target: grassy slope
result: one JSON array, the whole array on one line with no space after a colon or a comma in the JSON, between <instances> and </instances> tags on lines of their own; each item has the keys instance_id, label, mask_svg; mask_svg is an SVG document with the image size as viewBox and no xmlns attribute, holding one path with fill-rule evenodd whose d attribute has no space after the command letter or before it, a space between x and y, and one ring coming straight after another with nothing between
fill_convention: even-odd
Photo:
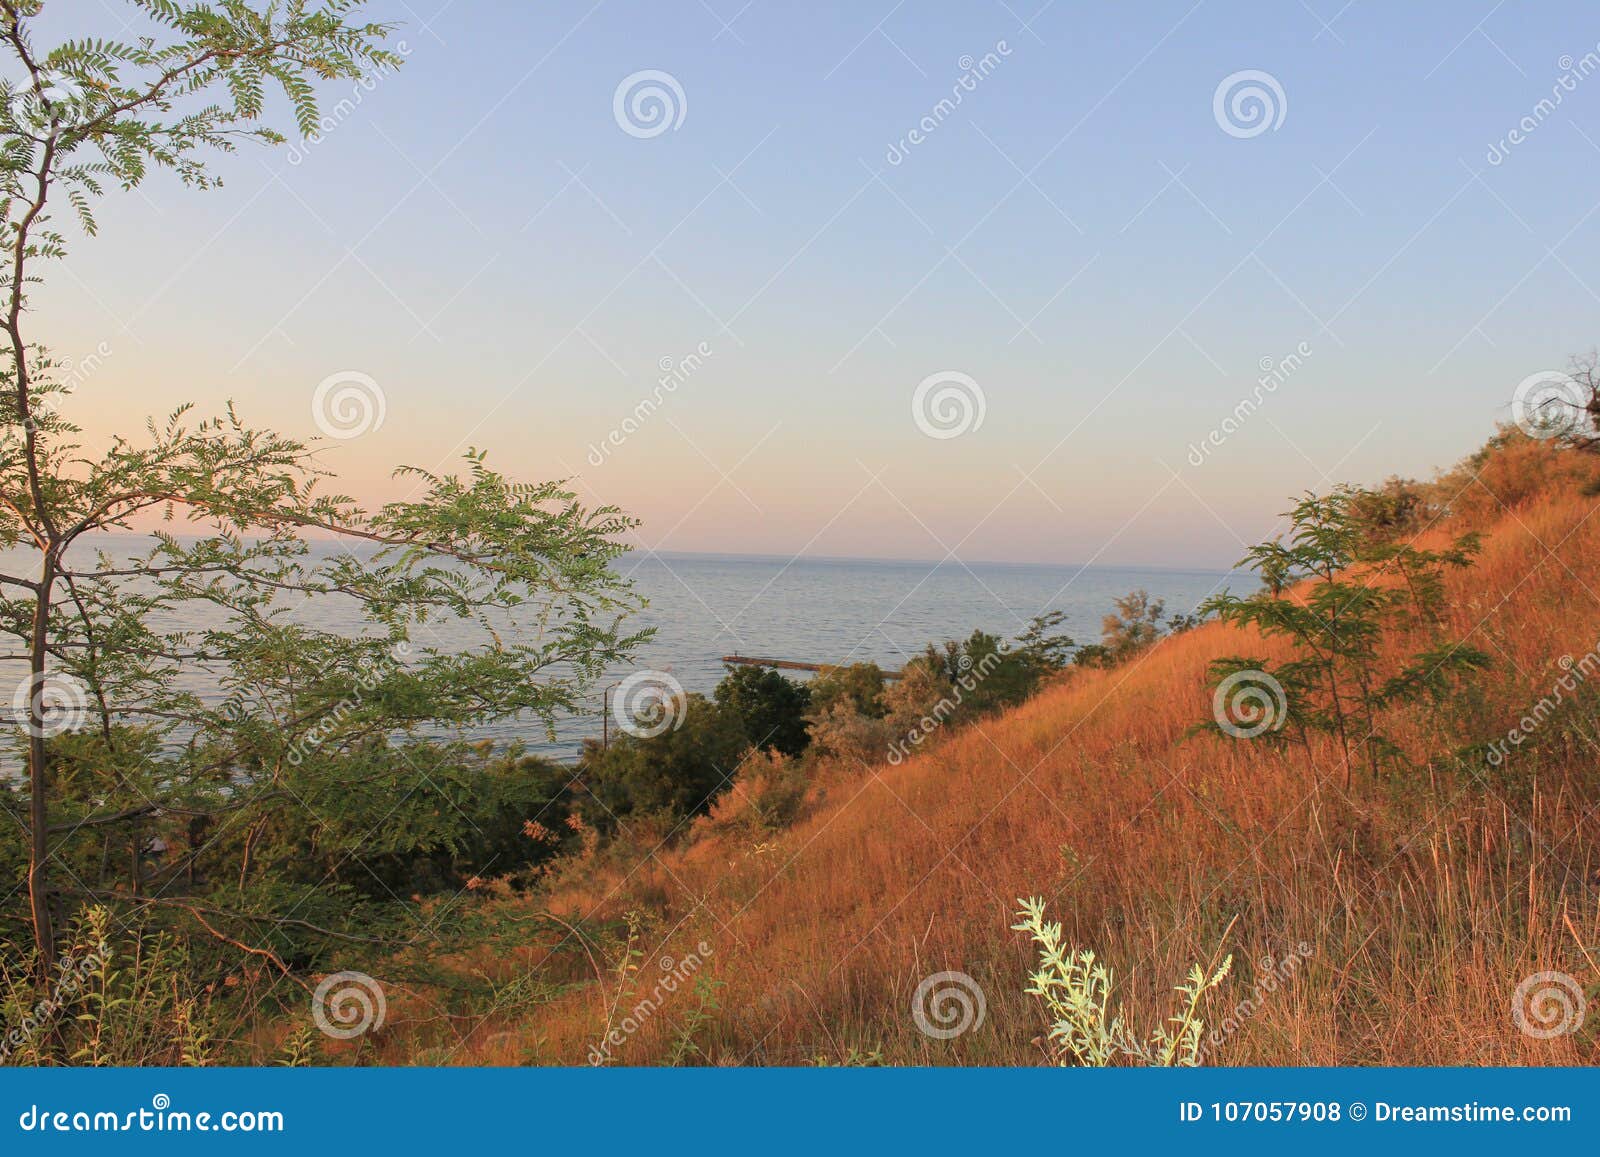
<instances>
[{"instance_id":1,"label":"grassy slope","mask_svg":"<svg viewBox=\"0 0 1600 1157\"><path fill-rule=\"evenodd\" d=\"M1495 656L1477 691L1439 710L1412 709L1388 721L1388 733L1425 766L1412 775L1343 791L1344 773L1332 744L1275 751L1260 743L1181 738L1210 709L1204 671L1215 656L1273 650L1216 623L1166 641L1124 669L1076 672L1018 709L965 730L900 767L832 768L821 775L800 821L774 837L742 825L738 793L683 846L649 852L651 836L556 883L550 908L595 934L629 909L650 916L639 975L647 992L663 956L681 960L702 939L713 949L705 971L723 984L694 1042L716 1063L796 1063L878 1049L887 1063L1037 1063L1041 1017L1023 988L1031 954L1011 925L1016 896L1042 894L1069 938L1112 965L1135 1022L1149 1026L1169 1011L1169 990L1193 961L1212 957L1227 930L1236 974L1208 1006L1212 1025L1248 996L1266 958L1280 959L1303 941L1315 952L1288 987L1267 996L1217 1051L1219 1063L1571 1063L1596 1060L1595 1030L1538 1042L1513 1028L1509 1007L1517 981L1538 969L1563 969L1593 987L1600 979L1588 954L1600 945L1599 798L1593 703L1562 712L1483 785L1445 753L1501 734L1560 677L1559 657L1587 653L1600 637L1600 527L1592 500L1564 483L1496 515L1478 566L1451 579L1451 628ZM448 1053L463 1063L580 1062L602 1031L604 1000L584 955L549 941L480 963L502 974L564 975L574 983L544 1006L489 1016ZM909 1012L920 979L947 968L971 973L987 995L986 1024L949 1042L921 1035ZM620 1064L661 1063L699 998L680 991L615 1053ZM414 1055L427 1038L401 1018L385 1051ZM1469 487L1500 486L1515 500L1516 480L1490 471Z\"/></svg>"}]
</instances>

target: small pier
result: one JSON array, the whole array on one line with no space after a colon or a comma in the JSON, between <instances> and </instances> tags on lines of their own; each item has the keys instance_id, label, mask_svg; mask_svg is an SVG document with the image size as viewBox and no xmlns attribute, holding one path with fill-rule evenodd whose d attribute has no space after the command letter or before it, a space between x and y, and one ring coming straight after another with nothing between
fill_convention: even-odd
<instances>
[{"instance_id":1,"label":"small pier","mask_svg":"<svg viewBox=\"0 0 1600 1157\"><path fill-rule=\"evenodd\" d=\"M722 662L726 664L793 670L801 670L819 673L840 669L841 664L826 664L772 658L731 655L722 657ZM894 680L900 679L903 673L899 670L882 670L885 679Z\"/></svg>"}]
</instances>

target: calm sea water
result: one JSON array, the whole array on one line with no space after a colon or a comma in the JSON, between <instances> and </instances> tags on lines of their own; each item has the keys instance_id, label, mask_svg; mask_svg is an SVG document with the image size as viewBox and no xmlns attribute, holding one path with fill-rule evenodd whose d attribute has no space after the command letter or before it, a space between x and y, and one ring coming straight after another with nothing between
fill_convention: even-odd
<instances>
[{"instance_id":1,"label":"calm sea water","mask_svg":"<svg viewBox=\"0 0 1600 1157\"><path fill-rule=\"evenodd\" d=\"M1168 613L1187 612L1231 578L1223 571L920 562L710 555L631 555L616 564L650 603L633 623L656 628L656 637L640 651L635 665L608 673L607 684L644 668L669 672L690 692L709 693L724 673L721 656L736 654L826 663L872 662L896 668L929 643L968 635L975 627L1008 638L1021 632L1033 616L1055 609L1065 613L1064 630L1082 643L1099 639L1101 619L1117 597L1139 587L1166 601ZM563 759L574 755L584 738L601 734L602 690L597 688L586 714L563 721L553 742L536 721L507 721L473 731L476 737L524 741L531 750ZM356 629L351 607L328 601L291 607L289 613L331 630ZM466 649L482 638L473 628L429 624L414 635L419 644ZM0 663L0 686L9 688L26 670L19 663ZM204 699L214 685L202 670L182 677ZM133 543L123 539L110 552L123 556ZM86 553L74 557L79 567L93 563ZM23 558L0 560L23 566Z\"/></svg>"},{"instance_id":2,"label":"calm sea water","mask_svg":"<svg viewBox=\"0 0 1600 1157\"><path fill-rule=\"evenodd\" d=\"M618 567L650 601L638 622L656 628L656 637L641 651L634 667L611 672L608 682L639 668L668 671L690 692L709 693L726 672L721 657L734 654L825 663L873 662L895 669L930 643L965 636L977 627L1008 638L1023 631L1032 617L1052 609L1066 614L1062 629L1081 642L1099 640L1101 620L1117 597L1139 587L1166 601L1169 613L1189 612L1231 578L1226 572L1132 568L1068 567L706 555L667 554L625 559ZM576 750L583 737L600 735L601 694L595 695L590 714L562 726L554 745L510 723L492 730L501 737L523 736L534 749L563 757Z\"/></svg>"}]
</instances>

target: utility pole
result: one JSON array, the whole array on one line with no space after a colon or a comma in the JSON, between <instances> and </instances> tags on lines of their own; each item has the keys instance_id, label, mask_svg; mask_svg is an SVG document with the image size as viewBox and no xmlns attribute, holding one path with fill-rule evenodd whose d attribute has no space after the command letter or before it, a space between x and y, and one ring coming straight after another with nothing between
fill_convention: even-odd
<instances>
[{"instance_id":1,"label":"utility pole","mask_svg":"<svg viewBox=\"0 0 1600 1157\"><path fill-rule=\"evenodd\" d=\"M609 701L611 693L616 687L620 686L623 680L618 680L605 688L603 692L602 731L602 751L607 750L609 745L609 724L610 714Z\"/></svg>"}]
</instances>

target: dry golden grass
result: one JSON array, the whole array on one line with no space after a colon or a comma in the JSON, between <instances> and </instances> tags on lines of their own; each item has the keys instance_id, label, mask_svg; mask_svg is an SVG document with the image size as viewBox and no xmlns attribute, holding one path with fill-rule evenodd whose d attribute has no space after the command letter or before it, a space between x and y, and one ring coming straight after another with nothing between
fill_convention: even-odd
<instances>
[{"instance_id":1,"label":"dry golden grass","mask_svg":"<svg viewBox=\"0 0 1600 1157\"><path fill-rule=\"evenodd\" d=\"M1597 1060L1595 1025L1551 1040L1534 1040L1513 1026L1510 1003L1519 980L1542 969L1563 970L1594 992L1600 929L1600 818L1593 700L1552 720L1500 770L1453 754L1503 734L1563 673L1557 659L1589 652L1600 638L1600 522L1575 483L1524 499L1490 527L1479 564L1451 578L1449 630L1493 655L1494 669L1449 705L1400 711L1384 726L1420 766L1376 785L1358 773L1350 792L1333 743L1287 747L1183 735L1210 711L1206 665L1225 653L1284 653L1215 622L1168 640L1123 669L1075 671L1022 707L964 730L901 766L824 768L793 827L763 836L742 817L749 781L677 845L652 849L656 831L571 868L540 901L502 901L560 915L598 956L615 951L618 923L628 910L645 917L640 966L614 1015L581 941L550 922L538 942L473 962L493 975L558 985L542 1003L438 1028L392 1013L384 1059L427 1054L459 1063L582 1062L607 1027L653 986L662 956L680 960L706 941L716 1008L680 989L614 1051L616 1064L662 1064L691 1028L688 1059L733 1064L840 1063L855 1050L901 1064L1037 1064L1042 1017L1023 989L1032 952L1011 926L1017 896L1043 895L1070 942L1093 949L1111 967L1136 1023L1151 1024L1170 1007L1170 989L1192 963L1233 952L1236 972L1207 1005L1207 1025L1220 1024L1268 965L1307 944L1312 957L1228 1036L1211 1058L1219 1064L1571 1064ZM942 969L969 972L987 995L986 1023L948 1042L918 1032L909 1007L919 980Z\"/></svg>"}]
</instances>

